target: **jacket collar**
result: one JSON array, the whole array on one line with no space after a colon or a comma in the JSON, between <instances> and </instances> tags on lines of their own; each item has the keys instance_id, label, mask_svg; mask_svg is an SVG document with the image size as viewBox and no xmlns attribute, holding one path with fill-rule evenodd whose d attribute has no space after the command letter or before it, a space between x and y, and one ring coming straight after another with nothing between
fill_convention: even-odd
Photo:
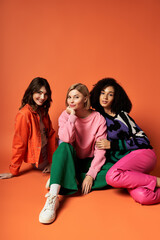
<instances>
[{"instance_id":1,"label":"jacket collar","mask_svg":"<svg viewBox=\"0 0 160 240\"><path fill-rule=\"evenodd\" d=\"M38 114L29 104L24 105L27 107L25 108L27 108L33 113Z\"/></svg>"},{"instance_id":2,"label":"jacket collar","mask_svg":"<svg viewBox=\"0 0 160 240\"><path fill-rule=\"evenodd\" d=\"M25 108L27 108L33 113L39 115L39 113L32 108L29 104L24 105L27 107ZM43 111L41 111L41 113L42 119L45 115L45 112Z\"/></svg>"}]
</instances>

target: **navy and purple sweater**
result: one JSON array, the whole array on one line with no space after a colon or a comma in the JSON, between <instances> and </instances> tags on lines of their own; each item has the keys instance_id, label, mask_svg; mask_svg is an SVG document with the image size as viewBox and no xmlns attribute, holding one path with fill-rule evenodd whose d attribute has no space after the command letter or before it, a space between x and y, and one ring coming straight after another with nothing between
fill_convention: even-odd
<instances>
[{"instance_id":1,"label":"navy and purple sweater","mask_svg":"<svg viewBox=\"0 0 160 240\"><path fill-rule=\"evenodd\" d=\"M106 156L108 160L112 162L116 162L123 157L129 153L134 150L141 149L148 149L148 148L152 149L152 147L146 135L130 116L126 113L127 112L122 111L120 113L113 117L107 114L104 116L106 120L107 128L107 139L112 142L111 143L111 149L106 151Z\"/></svg>"}]
</instances>

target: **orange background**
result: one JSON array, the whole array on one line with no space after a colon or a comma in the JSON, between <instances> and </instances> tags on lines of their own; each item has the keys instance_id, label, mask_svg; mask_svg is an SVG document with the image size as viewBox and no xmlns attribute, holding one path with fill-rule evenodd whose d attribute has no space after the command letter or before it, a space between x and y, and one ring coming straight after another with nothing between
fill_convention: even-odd
<instances>
[{"instance_id":1,"label":"orange background","mask_svg":"<svg viewBox=\"0 0 160 240\"><path fill-rule=\"evenodd\" d=\"M158 162L153 174L160 175L160 152L159 143L160 129L159 125L160 113L159 101L160 73L160 0L154 0L0 0L0 22L1 26L0 48L1 52L0 65L1 85L0 104L1 108L0 129L1 136L0 143L0 168L2 172L7 171L11 155L11 145L14 129L14 120L25 90L32 79L37 76L45 77L51 85L53 102L50 111L50 115L55 129L57 132L57 119L63 109L66 92L70 85L77 82L83 82L91 90L93 84L104 77L114 77L125 88L133 104L131 115L148 136L158 156ZM34 197L39 202L36 210L34 222L38 225L30 225L38 231L42 230L40 239L44 239L47 234L48 228L38 224L37 216L44 202L42 188L38 184L40 180L44 186L47 177L41 178L41 173L33 172L11 180L0 181L2 192L2 199L5 219L2 223L4 239L11 239L11 234L16 235L14 221L30 221L26 214L33 210L26 207L28 203L18 195L19 203L15 195L16 187L19 194L19 188L25 188L25 184L29 184ZM109 190L104 197L104 191L95 192L81 199L85 203L80 211L87 211L85 201L93 196L93 200L88 200L88 204L93 204L97 196L102 196L104 203L109 200L111 205L115 200L115 191ZM135 227L136 231L127 225L134 240L147 238L151 235L140 230L140 226ZM122 196L122 202L115 204L117 211L130 201L134 207L135 203L129 196ZM28 211L14 219L21 201L21 208L24 204ZM12 199L14 203L13 208L6 209L10 203L8 198L7 189L13 193ZM144 222L149 210L154 214L155 205L143 213L144 219L139 218L139 223ZM95 217L93 211L83 215L85 221ZM102 227L104 231L108 208L104 216L100 216L99 221L103 221ZM120 224L116 228L124 239L133 239L125 236ZM98 233L94 227L91 232L92 239L97 239ZM53 224L58 224L59 229L64 225L61 211L61 219ZM72 201L71 210L66 209L66 220L73 209L74 205ZM139 216L142 206L136 204L138 210L134 210ZM20 239L32 239L30 232ZM91 239L89 234L83 233L84 239ZM130 219L132 225L136 216L131 214ZM7 230L8 220L11 231L10 236ZM54 239L54 235L58 236L59 230L49 239ZM111 222L116 222L112 214ZM111 227L106 222L106 232L107 236L107 226ZM140 238L138 238L137 231L140 231ZM80 230L82 222L78 222ZM56 228L52 224L49 229ZM33 187L27 181L32 181ZM22 226L22 235L25 232ZM71 236L71 230L67 233ZM123 222L128 223L124 218ZM17 203L15 212L15 202ZM78 232L73 232L73 236ZM73 218L71 222L74 225Z\"/></svg>"}]
</instances>

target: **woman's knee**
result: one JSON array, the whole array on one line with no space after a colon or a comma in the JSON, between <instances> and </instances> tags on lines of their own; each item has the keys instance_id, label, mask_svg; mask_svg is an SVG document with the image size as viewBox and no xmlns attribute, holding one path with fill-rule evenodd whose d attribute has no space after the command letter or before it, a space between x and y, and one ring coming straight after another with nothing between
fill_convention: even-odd
<instances>
[{"instance_id":1,"label":"woman's knee","mask_svg":"<svg viewBox=\"0 0 160 240\"><path fill-rule=\"evenodd\" d=\"M68 152L73 151L73 147L70 143L62 142L61 142L55 152L54 151L53 157L58 154L61 153L68 153L66 152L70 151Z\"/></svg>"},{"instance_id":2,"label":"woman's knee","mask_svg":"<svg viewBox=\"0 0 160 240\"><path fill-rule=\"evenodd\" d=\"M61 142L58 147L57 150L58 148L61 149L65 149L69 147L70 145L70 144L65 142Z\"/></svg>"},{"instance_id":3,"label":"woman's knee","mask_svg":"<svg viewBox=\"0 0 160 240\"><path fill-rule=\"evenodd\" d=\"M117 184L120 178L120 173L121 175L120 170L116 169L113 170L109 170L106 175L106 180L107 184L108 184L114 187L118 187Z\"/></svg>"}]
</instances>

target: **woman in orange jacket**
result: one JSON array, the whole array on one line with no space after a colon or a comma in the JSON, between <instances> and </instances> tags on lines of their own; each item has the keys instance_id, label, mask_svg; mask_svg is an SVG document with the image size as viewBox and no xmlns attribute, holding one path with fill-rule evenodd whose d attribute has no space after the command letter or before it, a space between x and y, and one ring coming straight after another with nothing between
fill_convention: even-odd
<instances>
[{"instance_id":1,"label":"woman in orange jacket","mask_svg":"<svg viewBox=\"0 0 160 240\"><path fill-rule=\"evenodd\" d=\"M30 163L35 167L41 170L45 173L50 171L50 167L52 159L53 152L55 151L55 131L53 130L51 121L48 112L52 100L51 97L51 90L49 84L46 79L38 77L33 79L28 87L25 92L23 97L21 106L18 113L16 117L15 126L15 131L13 139L12 150L12 157L11 162L9 168L11 173L4 173L0 174L0 178L10 178L19 174L19 170L23 162Z\"/></svg>"}]
</instances>

